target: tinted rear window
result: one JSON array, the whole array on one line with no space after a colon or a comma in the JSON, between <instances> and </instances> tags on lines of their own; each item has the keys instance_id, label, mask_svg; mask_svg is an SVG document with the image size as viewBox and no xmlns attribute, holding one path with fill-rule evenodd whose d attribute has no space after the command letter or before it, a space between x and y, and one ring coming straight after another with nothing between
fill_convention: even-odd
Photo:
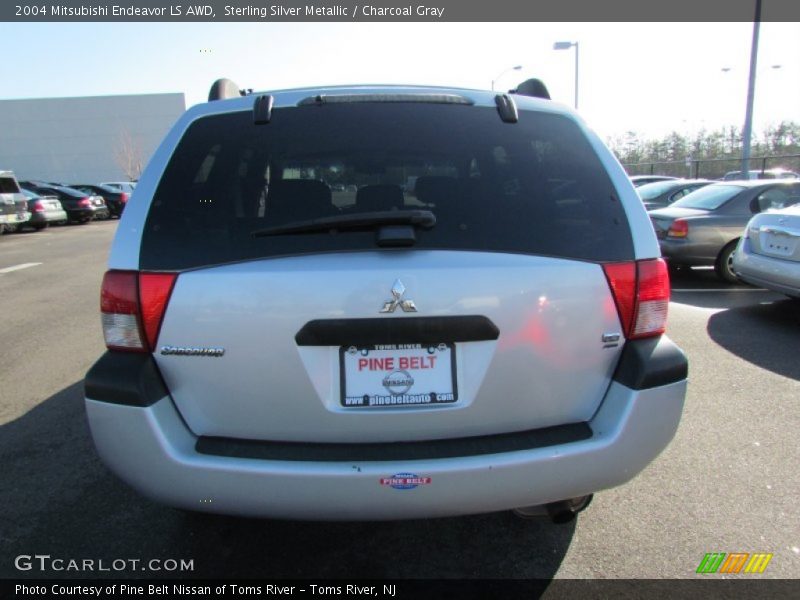
<instances>
[{"instance_id":1,"label":"tinted rear window","mask_svg":"<svg viewBox=\"0 0 800 600\"><path fill-rule=\"evenodd\" d=\"M20 193L20 189L14 179L10 177L0 177L0 193Z\"/></svg>"},{"instance_id":2,"label":"tinted rear window","mask_svg":"<svg viewBox=\"0 0 800 600\"><path fill-rule=\"evenodd\" d=\"M481 250L544 255L598 261L633 259L633 246L627 221L607 174L576 124L558 115L522 112L518 124L503 123L494 108L417 103L359 103L275 109L270 124L254 125L251 110L197 119L186 131L159 183L145 225L140 256L142 269L181 269L263 257L376 249L374 231L345 231L254 237L251 232L275 225L347 213L419 208L433 211L438 222L433 229L417 231L416 249Z\"/></svg>"}]
</instances>

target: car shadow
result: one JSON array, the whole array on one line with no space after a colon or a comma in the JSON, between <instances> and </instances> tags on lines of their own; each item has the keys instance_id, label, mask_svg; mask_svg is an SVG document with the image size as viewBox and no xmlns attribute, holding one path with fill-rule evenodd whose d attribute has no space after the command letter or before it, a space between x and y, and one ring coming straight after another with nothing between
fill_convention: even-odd
<instances>
[{"instance_id":1,"label":"car shadow","mask_svg":"<svg viewBox=\"0 0 800 600\"><path fill-rule=\"evenodd\" d=\"M773 372L800 381L800 363L796 350L800 345L800 302L787 299L766 303L753 304L731 308L711 315L706 330L713 341L746 361Z\"/></svg>"},{"instance_id":2,"label":"car shadow","mask_svg":"<svg viewBox=\"0 0 800 600\"><path fill-rule=\"evenodd\" d=\"M105 578L109 577L182 578L531 578L551 579L560 567L575 532L575 522L557 526L544 519L524 521L507 512L455 518L389 522L304 522L248 519L186 513L145 500L110 473L96 456L85 416L82 382L75 382L16 419L0 426L0 455L4 485L0 487L0 544L4 549L4 559L0 563L0 578ZM63 559L62 568L71 560L94 559L94 571L40 569L35 561L26 571L15 568L16 557L37 554ZM149 559L193 561L193 570L183 572L141 570ZM144 561L132 568L130 558Z\"/></svg>"},{"instance_id":3,"label":"car shadow","mask_svg":"<svg viewBox=\"0 0 800 600\"><path fill-rule=\"evenodd\" d=\"M699 308L716 309L725 309L749 306L757 302L780 299L784 296L741 282L734 284L728 283L717 277L713 269L707 268L685 268L670 274L671 292L671 301Z\"/></svg>"}]
</instances>

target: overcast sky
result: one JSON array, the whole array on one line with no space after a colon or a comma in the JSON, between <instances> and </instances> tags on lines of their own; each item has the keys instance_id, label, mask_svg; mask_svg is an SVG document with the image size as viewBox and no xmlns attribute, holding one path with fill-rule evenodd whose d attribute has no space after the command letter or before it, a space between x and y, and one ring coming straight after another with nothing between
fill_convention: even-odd
<instances>
[{"instance_id":1,"label":"overcast sky","mask_svg":"<svg viewBox=\"0 0 800 600\"><path fill-rule=\"evenodd\" d=\"M366 83L416 83L489 89L492 80L510 66L523 65L522 71L510 71L500 78L497 89L508 89L527 77L543 78L555 100L572 105L574 89L574 50L553 51L554 41L580 42L580 112L603 138L632 130L654 136L674 130L684 133L743 123L752 29L752 23L486 23L359 23L72 23L60 24L0 23L0 53L4 58L4 75L0 84L0 99L172 92L184 92L188 106L204 101L213 80L228 76L241 86L264 90L327 84ZM761 27L758 78L754 118L756 130L782 120L800 121L800 23L764 23Z\"/></svg>"}]
</instances>

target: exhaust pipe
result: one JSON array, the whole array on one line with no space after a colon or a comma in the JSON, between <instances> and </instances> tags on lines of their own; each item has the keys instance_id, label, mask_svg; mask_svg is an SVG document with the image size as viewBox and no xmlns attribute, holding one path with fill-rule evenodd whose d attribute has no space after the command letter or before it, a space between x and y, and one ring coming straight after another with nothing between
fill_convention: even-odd
<instances>
[{"instance_id":1,"label":"exhaust pipe","mask_svg":"<svg viewBox=\"0 0 800 600\"><path fill-rule=\"evenodd\" d=\"M552 522L556 524L565 524L574 520L577 514L586 508L591 502L593 495L589 495L550 503L545 505L547 513Z\"/></svg>"},{"instance_id":2,"label":"exhaust pipe","mask_svg":"<svg viewBox=\"0 0 800 600\"><path fill-rule=\"evenodd\" d=\"M593 494L559 501L547 504L522 507L513 509L514 514L523 519L528 520L548 516L553 523L560 524L568 523L574 520L576 515L588 507L592 500Z\"/></svg>"}]
</instances>

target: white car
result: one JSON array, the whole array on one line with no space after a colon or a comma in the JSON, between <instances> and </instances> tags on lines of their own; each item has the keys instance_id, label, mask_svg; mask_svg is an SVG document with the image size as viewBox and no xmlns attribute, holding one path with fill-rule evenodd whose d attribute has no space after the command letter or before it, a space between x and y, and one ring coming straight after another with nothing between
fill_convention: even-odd
<instances>
[{"instance_id":1,"label":"white car","mask_svg":"<svg viewBox=\"0 0 800 600\"><path fill-rule=\"evenodd\" d=\"M733 270L739 278L748 283L782 293L796 299L800 299L800 203L786 208L770 211L757 215L750 220L741 238L733 258Z\"/></svg>"},{"instance_id":2,"label":"white car","mask_svg":"<svg viewBox=\"0 0 800 600\"><path fill-rule=\"evenodd\" d=\"M334 520L410 519L517 509L524 516L546 513L560 523L586 507L594 492L625 483L647 466L671 441L680 420L687 383L687 359L664 334L669 298L668 273L646 211L618 161L574 111L541 97L452 88L355 86L241 94L235 85L215 86L211 102L191 108L172 128L148 165L118 227L102 288L101 313L107 351L86 375L86 408L95 446L109 468L145 496L188 510L291 519Z\"/></svg>"}]
</instances>

